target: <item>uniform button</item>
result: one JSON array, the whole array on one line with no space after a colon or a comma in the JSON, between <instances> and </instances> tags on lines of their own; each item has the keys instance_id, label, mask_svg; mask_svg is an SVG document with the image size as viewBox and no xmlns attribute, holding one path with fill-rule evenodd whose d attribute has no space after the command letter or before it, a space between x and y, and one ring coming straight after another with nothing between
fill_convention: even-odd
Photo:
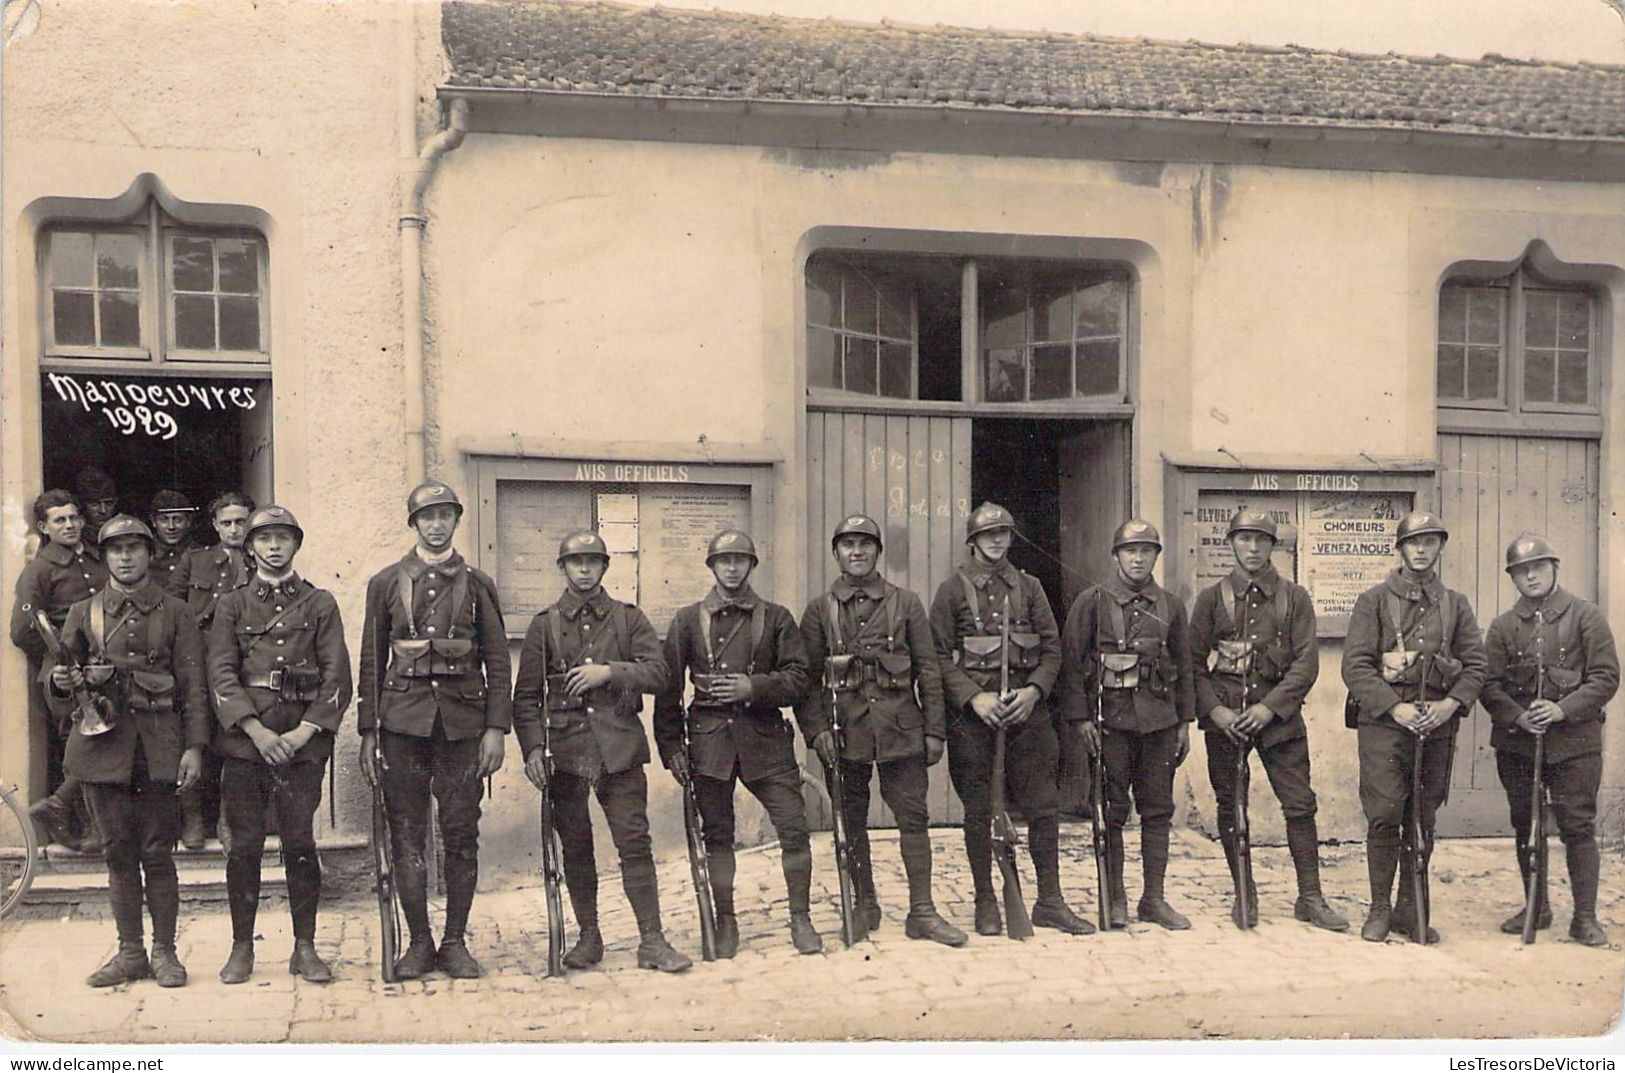
<instances>
[{"instance_id":1,"label":"uniform button","mask_svg":"<svg viewBox=\"0 0 1625 1073\"><path fill-rule=\"evenodd\" d=\"M589 714L593 714L596 710L592 707L587 707L585 711Z\"/></svg>"},{"instance_id":2,"label":"uniform button","mask_svg":"<svg viewBox=\"0 0 1625 1073\"><path fill-rule=\"evenodd\" d=\"M281 663L285 661L283 656L279 656L275 657L276 662Z\"/></svg>"},{"instance_id":3,"label":"uniform button","mask_svg":"<svg viewBox=\"0 0 1625 1073\"><path fill-rule=\"evenodd\" d=\"M432 596L436 595L436 591L432 588L428 590L427 595L432 597Z\"/></svg>"},{"instance_id":4,"label":"uniform button","mask_svg":"<svg viewBox=\"0 0 1625 1073\"><path fill-rule=\"evenodd\" d=\"M593 663L592 657L588 657L583 660L584 665Z\"/></svg>"},{"instance_id":5,"label":"uniform button","mask_svg":"<svg viewBox=\"0 0 1625 1073\"><path fill-rule=\"evenodd\" d=\"M427 632L431 634L436 633L436 628L432 626L427 627Z\"/></svg>"},{"instance_id":6,"label":"uniform button","mask_svg":"<svg viewBox=\"0 0 1625 1073\"><path fill-rule=\"evenodd\" d=\"M276 644L280 646L285 644L285 638L277 638Z\"/></svg>"},{"instance_id":7,"label":"uniform button","mask_svg":"<svg viewBox=\"0 0 1625 1073\"><path fill-rule=\"evenodd\" d=\"M438 679L431 679L431 687L437 688L439 684Z\"/></svg>"},{"instance_id":8,"label":"uniform button","mask_svg":"<svg viewBox=\"0 0 1625 1073\"><path fill-rule=\"evenodd\" d=\"M278 605L273 609L277 612L282 612L284 609L282 605Z\"/></svg>"}]
</instances>

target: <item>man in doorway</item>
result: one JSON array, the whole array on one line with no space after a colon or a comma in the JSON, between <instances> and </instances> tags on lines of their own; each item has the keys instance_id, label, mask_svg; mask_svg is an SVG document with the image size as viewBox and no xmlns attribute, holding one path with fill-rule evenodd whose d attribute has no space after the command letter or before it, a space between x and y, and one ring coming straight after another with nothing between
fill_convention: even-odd
<instances>
[{"instance_id":1,"label":"man in doorway","mask_svg":"<svg viewBox=\"0 0 1625 1073\"><path fill-rule=\"evenodd\" d=\"M409 930L409 943L393 968L398 979L416 979L436 968L455 978L477 978L483 970L466 945L466 927L478 881L478 832L484 779L501 768L512 718L510 661L501 610L494 582L462 557L453 544L464 507L447 484L429 480L407 497L406 514L417 543L402 559L378 572L368 584L362 647L358 714L363 772L384 792L397 890ZM426 848L431 794L437 804L444 863L446 914L438 950L428 917Z\"/></svg>"},{"instance_id":2,"label":"man in doorway","mask_svg":"<svg viewBox=\"0 0 1625 1073\"><path fill-rule=\"evenodd\" d=\"M578 941L562 958L569 969L586 969L602 960L604 944L598 918L597 873L587 794L595 792L619 855L623 888L634 913L640 935L637 966L669 973L689 969L693 960L671 947L663 934L656 869L649 830L645 766L652 759L640 714L643 694L658 694L667 687L668 672L657 633L641 609L612 599L601 584L611 559L601 534L579 529L561 540L556 561L565 585L559 600L533 617L522 647L514 698L514 723L529 780L540 792L550 794L562 850L564 877L579 930Z\"/></svg>"},{"instance_id":3,"label":"man in doorway","mask_svg":"<svg viewBox=\"0 0 1625 1073\"><path fill-rule=\"evenodd\" d=\"M792 727L779 710L800 703L808 690L805 648L791 612L755 593L749 579L759 560L749 534L729 529L711 538L706 560L716 583L703 600L678 610L668 630L664 656L671 675L655 706L654 733L663 762L680 783L691 782L701 818L715 909L717 957L733 958L740 937L734 907L734 788L740 780L766 809L778 835L789 903L791 942L802 955L820 952L823 943L810 918L812 850ZM693 699L685 713L682 693L690 676L694 686Z\"/></svg>"},{"instance_id":4,"label":"man in doorway","mask_svg":"<svg viewBox=\"0 0 1625 1073\"><path fill-rule=\"evenodd\" d=\"M1319 662L1314 606L1308 590L1281 576L1271 561L1278 537L1277 522L1265 511L1243 509L1231 517L1226 534L1235 564L1230 576L1201 591L1191 612L1190 636L1199 726L1205 731L1209 777L1215 796L1220 839L1234 880L1238 876L1236 773L1239 750L1256 750L1282 809L1297 885L1294 918L1334 932L1348 929L1348 922L1328 905L1321 890L1316 819L1317 801L1311 786L1307 731L1300 709L1318 676ZM1253 927L1258 913L1256 889L1247 892L1248 920L1242 920L1243 904L1234 904L1231 915L1239 926Z\"/></svg>"},{"instance_id":5,"label":"man in doorway","mask_svg":"<svg viewBox=\"0 0 1625 1073\"><path fill-rule=\"evenodd\" d=\"M1417 939L1418 914L1414 896L1412 855L1400 852L1413 816L1420 820L1423 868L1431 858L1436 812L1447 799L1457 725L1472 709L1486 680L1486 657L1482 636L1467 597L1444 586L1437 568L1449 534L1441 519L1428 512L1413 512L1400 521L1395 538L1400 562L1385 581L1363 592L1353 607L1342 659L1342 677L1358 710L1357 727L1361 802L1368 821L1367 847L1371 905L1361 938L1382 943L1392 930ZM1423 741L1420 800L1413 800L1414 747L1418 736ZM1430 924L1422 941L1436 944L1439 934ZM1399 896L1390 903L1396 865L1399 872Z\"/></svg>"},{"instance_id":6,"label":"man in doorway","mask_svg":"<svg viewBox=\"0 0 1625 1073\"><path fill-rule=\"evenodd\" d=\"M231 831L226 877L233 940L231 954L218 975L224 984L242 984L251 977L267 810L275 802L294 938L288 972L315 984L331 981L331 971L313 946L322 880L313 827L333 739L352 694L351 670L339 609L332 595L297 575L293 564L305 535L292 511L274 505L256 511L247 529L256 567L255 580L219 600L206 643L208 677L220 733L214 746L222 758L223 819Z\"/></svg>"},{"instance_id":7,"label":"man in doorway","mask_svg":"<svg viewBox=\"0 0 1625 1073\"><path fill-rule=\"evenodd\" d=\"M1531 862L1527 852L1533 818L1531 797L1537 740L1543 742L1542 773L1564 847L1573 903L1569 937L1586 946L1606 947L1609 938L1595 915L1601 861L1594 826L1602 767L1603 708L1619 689L1620 667L1613 636L1600 608L1558 585L1559 556L1548 540L1527 532L1514 539L1506 549L1506 570L1520 595L1514 607L1493 620L1487 632L1487 680L1480 699L1494 723L1491 740L1516 839L1518 865L1527 891ZM1537 928L1550 928L1552 916L1545 886L1537 892ZM1501 924L1503 932L1522 933L1525 922L1524 908Z\"/></svg>"},{"instance_id":8,"label":"man in doorway","mask_svg":"<svg viewBox=\"0 0 1625 1073\"><path fill-rule=\"evenodd\" d=\"M1103 750L1107 825L1108 921L1111 928L1127 927L1123 832L1132 806L1140 815L1143 887L1137 909L1139 919L1172 930L1188 929L1191 922L1168 903L1165 894L1175 771L1189 753L1189 728L1195 717L1195 697L1186 612L1182 601L1159 586L1151 574L1163 546L1157 529L1147 521L1132 518L1117 529L1112 542L1116 576L1078 595L1063 630L1063 694L1068 718L1082 723L1089 751Z\"/></svg>"},{"instance_id":9,"label":"man in doorway","mask_svg":"<svg viewBox=\"0 0 1625 1073\"><path fill-rule=\"evenodd\" d=\"M72 606L104 588L108 575L94 539L85 539L85 522L77 499L68 491L53 488L36 497L32 506L35 528L41 539L40 548L18 576L10 626L10 641L28 657L30 726L46 732L48 796L30 806L30 816L42 844L53 842L88 853L100 852L101 840L85 808L78 780L63 774L63 755L71 728L52 715L44 690L42 666L47 650L33 620L36 612L44 610L53 627L60 631Z\"/></svg>"},{"instance_id":10,"label":"man in doorway","mask_svg":"<svg viewBox=\"0 0 1625 1073\"><path fill-rule=\"evenodd\" d=\"M75 485L84 514L88 531L94 540L104 525L118 512L118 495L116 485L112 477L99 467L87 466L77 474Z\"/></svg>"},{"instance_id":11,"label":"man in doorway","mask_svg":"<svg viewBox=\"0 0 1625 1073\"><path fill-rule=\"evenodd\" d=\"M830 546L841 572L826 594L812 599L799 623L808 655L811 687L796 713L808 742L827 766L840 763L845 786L845 822L860 880L858 907L871 933L880 925L880 909L875 889L868 831L869 789L874 768L878 767L882 797L896 816L910 902L904 935L957 947L966 943L965 933L944 919L935 908L931 887L932 853L928 828L928 768L943 759L947 736L941 671L928 617L918 595L886 582L878 567L883 545L879 524L862 514L852 514L835 527ZM831 709L832 691L838 695L839 711Z\"/></svg>"},{"instance_id":12,"label":"man in doorway","mask_svg":"<svg viewBox=\"0 0 1625 1073\"><path fill-rule=\"evenodd\" d=\"M111 577L106 587L73 605L63 629L63 645L73 662L59 661L49 675L50 708L65 720L79 710L72 691L89 688L111 714L111 729L93 736L70 731L65 760L68 772L83 782L84 794L103 837L108 874L108 895L118 934L118 951L86 981L91 987L107 987L152 976L161 987L183 987L188 977L175 949L180 890L171 850L178 834L176 786L187 787L197 779L208 738L202 639L186 607L154 584L147 571L157 542L145 522L123 515L111 518L98 535ZM150 961L143 939L143 890L154 930Z\"/></svg>"},{"instance_id":13,"label":"man in doorway","mask_svg":"<svg viewBox=\"0 0 1625 1073\"><path fill-rule=\"evenodd\" d=\"M1061 665L1060 632L1041 582L1015 567L1008 557L1017 524L1008 509L986 502L970 514L965 537L971 553L939 587L929 614L946 698L947 749L951 781L964 807L963 835L975 892L975 927L978 935L999 935L1003 926L992 877L992 816L990 791L996 734L1003 728L1009 737L1005 765L1013 802L1027 818L1029 846L1039 884L1031 923L1073 934L1093 934L1095 926L1073 912L1064 899L1060 880L1057 769L1059 750L1057 728L1048 708ZM1001 679L1007 666L1009 693L1001 693ZM1076 733L1075 724L1067 723L1064 732ZM1007 628L1010 644L1000 641Z\"/></svg>"},{"instance_id":14,"label":"man in doorway","mask_svg":"<svg viewBox=\"0 0 1625 1073\"><path fill-rule=\"evenodd\" d=\"M150 570L155 581L167 591L184 599L184 594L176 591L172 586L172 577L184 557L197 546L192 536L192 527L196 509L182 492L164 488L156 493L152 501L149 518L158 543L158 550Z\"/></svg>"}]
</instances>

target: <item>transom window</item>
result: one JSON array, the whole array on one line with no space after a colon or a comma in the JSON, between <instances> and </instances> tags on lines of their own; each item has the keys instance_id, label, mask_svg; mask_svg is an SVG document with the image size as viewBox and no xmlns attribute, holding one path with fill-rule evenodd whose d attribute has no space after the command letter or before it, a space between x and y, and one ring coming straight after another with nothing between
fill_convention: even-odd
<instances>
[{"instance_id":1,"label":"transom window","mask_svg":"<svg viewBox=\"0 0 1625 1073\"><path fill-rule=\"evenodd\" d=\"M1495 281L1447 283L1440 292L1437 361L1438 405L1450 407L1515 411L1597 411L1599 390L1594 295L1590 290L1552 285L1524 268L1508 277Z\"/></svg>"},{"instance_id":2,"label":"transom window","mask_svg":"<svg viewBox=\"0 0 1625 1073\"><path fill-rule=\"evenodd\" d=\"M980 290L984 402L1014 402L1122 396L1127 292L1126 280L1073 270L1038 268L1003 269L990 266L982 275Z\"/></svg>"},{"instance_id":3,"label":"transom window","mask_svg":"<svg viewBox=\"0 0 1625 1073\"><path fill-rule=\"evenodd\" d=\"M913 289L907 284L874 269L837 257L819 257L809 262L807 270L808 379L814 388L901 399L915 398L917 335Z\"/></svg>"}]
</instances>

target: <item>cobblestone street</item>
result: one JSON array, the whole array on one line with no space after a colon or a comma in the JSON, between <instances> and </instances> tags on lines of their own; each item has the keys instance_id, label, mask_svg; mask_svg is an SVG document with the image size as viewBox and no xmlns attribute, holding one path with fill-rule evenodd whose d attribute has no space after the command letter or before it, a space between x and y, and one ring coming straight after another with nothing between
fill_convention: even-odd
<instances>
[{"instance_id":1,"label":"cobblestone street","mask_svg":"<svg viewBox=\"0 0 1625 1073\"><path fill-rule=\"evenodd\" d=\"M1259 848L1254 855L1264 919L1252 935L1229 924L1229 881L1217 845L1191 832L1175 832L1169 900L1193 919L1193 930L1179 934L1133 922L1127 932L1076 938L1045 930L1026 943L974 936L961 951L903 938L904 883L893 834L877 833L874 853L885 920L873 939L850 951L840 947L829 836L818 838L814 917L827 942L823 956L798 958L788 943L782 882L774 847L740 854L738 884L742 948L733 961L700 964L691 887L681 858L661 862L667 935L698 964L675 979L635 968L636 931L614 875L606 875L600 892L608 954L598 969L545 980L546 911L540 886L482 894L476 903L470 945L487 970L481 981L424 980L389 986L376 980L377 925L373 901L354 897L324 909L317 943L339 977L327 987L296 982L284 969L292 938L281 902L262 907L258 971L249 985L224 988L214 977L229 948L229 922L223 906L183 915L178 947L193 977L185 989L163 991L149 981L98 992L81 981L113 949L111 922L84 918L21 920L0 932L0 982L10 1035L41 1040L88 1042L307 1042L1030 1038L1034 1039L1444 1037L1596 1034L1609 1030L1621 1004L1625 908L1619 855L1605 854L1600 916L1617 945L1592 951L1566 940L1569 901L1560 845L1553 841L1555 927L1528 949L1495 928L1519 898L1508 840L1442 842L1434 865L1435 919L1445 941L1426 950L1396 938L1380 946L1357 938L1365 904L1363 846L1324 846L1327 894L1354 925L1349 934L1323 933L1290 918L1294 887L1285 848ZM957 830L936 830L938 907L969 931L972 898ZM1085 826L1063 830L1063 876L1076 909L1094 917L1093 869ZM1138 896L1137 838L1130 832L1129 904ZM1027 892L1032 893L1030 862L1022 860Z\"/></svg>"}]
</instances>

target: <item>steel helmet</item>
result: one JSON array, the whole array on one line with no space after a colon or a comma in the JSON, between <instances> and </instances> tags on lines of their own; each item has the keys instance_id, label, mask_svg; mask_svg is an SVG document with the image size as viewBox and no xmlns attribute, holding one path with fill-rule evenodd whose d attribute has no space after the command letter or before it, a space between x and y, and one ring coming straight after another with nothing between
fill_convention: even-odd
<instances>
[{"instance_id":1,"label":"steel helmet","mask_svg":"<svg viewBox=\"0 0 1625 1073\"><path fill-rule=\"evenodd\" d=\"M1407 515L1399 522L1395 541L1396 547L1409 539L1430 533L1437 534L1444 540L1448 540L1449 534L1441 519L1431 512L1417 511Z\"/></svg>"},{"instance_id":2,"label":"steel helmet","mask_svg":"<svg viewBox=\"0 0 1625 1073\"><path fill-rule=\"evenodd\" d=\"M419 485L409 495L407 501L407 518L409 526L418 512L432 506L448 504L456 507L460 517L464 509L456 493L447 484L430 481Z\"/></svg>"},{"instance_id":3,"label":"steel helmet","mask_svg":"<svg viewBox=\"0 0 1625 1073\"><path fill-rule=\"evenodd\" d=\"M853 514L844 518L836 527L831 539L832 547L844 535L863 535L871 538L883 548L884 544L880 527L873 519L861 514Z\"/></svg>"},{"instance_id":4,"label":"steel helmet","mask_svg":"<svg viewBox=\"0 0 1625 1073\"><path fill-rule=\"evenodd\" d=\"M1159 533L1155 526L1142 519L1131 519L1119 526L1113 537L1112 549L1114 553L1124 547L1135 543L1148 543L1161 550L1163 546Z\"/></svg>"},{"instance_id":5,"label":"steel helmet","mask_svg":"<svg viewBox=\"0 0 1625 1073\"><path fill-rule=\"evenodd\" d=\"M716 557L727 554L739 554L749 556L754 564L760 563L752 538L744 530L730 529L717 533L708 544L706 558L707 566Z\"/></svg>"},{"instance_id":6,"label":"steel helmet","mask_svg":"<svg viewBox=\"0 0 1625 1073\"><path fill-rule=\"evenodd\" d=\"M565 558L576 555L593 555L601 557L607 562L610 558L606 543L598 533L591 530L583 529L569 533L560 541L556 562L562 563Z\"/></svg>"},{"instance_id":7,"label":"steel helmet","mask_svg":"<svg viewBox=\"0 0 1625 1073\"><path fill-rule=\"evenodd\" d=\"M302 545L304 532L294 514L286 508L273 504L257 510L250 518L245 537L245 543L251 544L256 530L280 526L289 528L293 530Z\"/></svg>"},{"instance_id":8,"label":"steel helmet","mask_svg":"<svg viewBox=\"0 0 1625 1073\"><path fill-rule=\"evenodd\" d=\"M971 513L967 521L965 538L967 543L980 533L995 529L1004 528L1015 530L1016 524L1013 515L1003 506L990 502L984 502Z\"/></svg>"},{"instance_id":9,"label":"steel helmet","mask_svg":"<svg viewBox=\"0 0 1625 1073\"><path fill-rule=\"evenodd\" d=\"M103 524L98 534L97 541L100 545L120 537L138 537L147 541L150 549L156 551L157 543L152 531L146 523L136 517L126 514L118 514Z\"/></svg>"},{"instance_id":10,"label":"steel helmet","mask_svg":"<svg viewBox=\"0 0 1625 1073\"><path fill-rule=\"evenodd\" d=\"M1273 540L1278 540L1279 536L1277 523L1267 512L1254 509L1241 509L1229 521L1226 533L1226 540L1240 532L1256 532L1265 534Z\"/></svg>"},{"instance_id":11,"label":"steel helmet","mask_svg":"<svg viewBox=\"0 0 1625 1073\"><path fill-rule=\"evenodd\" d=\"M1507 546L1505 554L1507 571L1509 572L1519 565L1540 560L1549 560L1560 563L1560 558L1547 540L1539 535L1526 532L1517 537Z\"/></svg>"}]
</instances>

